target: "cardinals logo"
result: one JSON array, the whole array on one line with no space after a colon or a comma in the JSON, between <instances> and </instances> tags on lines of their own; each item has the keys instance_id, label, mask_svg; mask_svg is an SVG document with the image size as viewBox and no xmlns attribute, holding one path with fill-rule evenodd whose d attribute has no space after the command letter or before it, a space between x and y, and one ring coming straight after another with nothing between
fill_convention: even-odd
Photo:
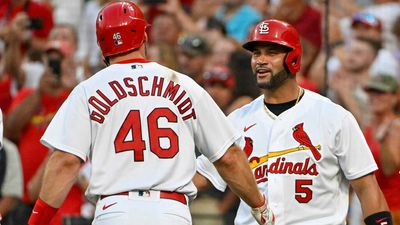
<instances>
[{"instance_id":1,"label":"cardinals logo","mask_svg":"<svg viewBox=\"0 0 400 225\"><path fill-rule=\"evenodd\" d=\"M259 157L256 156L250 157L253 151L253 140L249 137L244 137L245 141L245 146L244 144L243 150L249 160L249 162L251 169L254 169L253 173L256 180L257 184L260 183L266 182L268 179L267 174L267 170L268 166L266 165L261 165L267 161L265 160L261 162Z\"/></svg>"},{"instance_id":2,"label":"cardinals logo","mask_svg":"<svg viewBox=\"0 0 400 225\"><path fill-rule=\"evenodd\" d=\"M251 138L247 137L245 137L245 145L243 149L247 157L248 159L253 151L253 140Z\"/></svg>"},{"instance_id":3,"label":"cardinals logo","mask_svg":"<svg viewBox=\"0 0 400 225\"><path fill-rule=\"evenodd\" d=\"M303 127L304 122L299 124L297 124L293 129L293 138L302 146L308 147L310 150L313 156L317 161L321 159L321 155L319 151L317 149L312 143L308 135L305 131Z\"/></svg>"}]
</instances>

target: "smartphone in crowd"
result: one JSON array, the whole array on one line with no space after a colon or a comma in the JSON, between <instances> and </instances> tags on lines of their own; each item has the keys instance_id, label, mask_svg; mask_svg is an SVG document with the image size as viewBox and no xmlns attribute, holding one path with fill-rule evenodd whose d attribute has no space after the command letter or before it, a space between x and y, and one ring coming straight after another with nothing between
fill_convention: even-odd
<instances>
[{"instance_id":1,"label":"smartphone in crowd","mask_svg":"<svg viewBox=\"0 0 400 225\"><path fill-rule=\"evenodd\" d=\"M62 77L61 76L61 59L49 59L48 64L49 67L54 75L58 78Z\"/></svg>"},{"instance_id":2,"label":"smartphone in crowd","mask_svg":"<svg viewBox=\"0 0 400 225\"><path fill-rule=\"evenodd\" d=\"M29 29L34 30L38 30L42 28L43 26L43 22L41 18L30 18Z\"/></svg>"}]
</instances>

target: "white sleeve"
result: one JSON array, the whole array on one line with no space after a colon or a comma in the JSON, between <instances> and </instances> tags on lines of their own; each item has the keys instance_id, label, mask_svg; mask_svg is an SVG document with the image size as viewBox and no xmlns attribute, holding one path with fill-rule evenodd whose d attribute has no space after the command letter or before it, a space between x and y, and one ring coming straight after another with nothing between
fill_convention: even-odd
<instances>
[{"instance_id":1,"label":"white sleeve","mask_svg":"<svg viewBox=\"0 0 400 225\"><path fill-rule=\"evenodd\" d=\"M59 109L49 125L41 139L41 143L52 149L58 149L75 155L79 157L85 162L91 147L91 125L89 115L89 110L87 104L83 87L79 84L71 93L67 99Z\"/></svg>"},{"instance_id":2,"label":"white sleeve","mask_svg":"<svg viewBox=\"0 0 400 225\"><path fill-rule=\"evenodd\" d=\"M3 185L1 189L1 194L4 198L4 196L11 196L19 198L22 198L23 194L23 181L22 168L20 159L18 149L16 145L10 141L4 138L4 150L6 154L6 170Z\"/></svg>"},{"instance_id":3,"label":"white sleeve","mask_svg":"<svg viewBox=\"0 0 400 225\"><path fill-rule=\"evenodd\" d=\"M226 151L240 136L240 132L237 131L223 113L218 106L212 99L207 92L203 90L203 94L201 98L196 106L196 115L197 119L195 127L195 142L196 146L199 150L202 153L212 162L217 160L224 155Z\"/></svg>"},{"instance_id":4,"label":"white sleeve","mask_svg":"<svg viewBox=\"0 0 400 225\"><path fill-rule=\"evenodd\" d=\"M378 169L368 145L360 128L359 127L357 122L354 117L351 113L347 112L348 114L343 118L340 129L336 136L336 141L337 151L336 153L338 157L340 166L344 174L348 180L356 179L372 172Z\"/></svg>"},{"instance_id":5,"label":"white sleeve","mask_svg":"<svg viewBox=\"0 0 400 225\"><path fill-rule=\"evenodd\" d=\"M200 155L196 160L197 168L197 172L198 172L209 180L215 188L222 192L224 192L227 186L226 182L222 179L214 165L203 155Z\"/></svg>"}]
</instances>

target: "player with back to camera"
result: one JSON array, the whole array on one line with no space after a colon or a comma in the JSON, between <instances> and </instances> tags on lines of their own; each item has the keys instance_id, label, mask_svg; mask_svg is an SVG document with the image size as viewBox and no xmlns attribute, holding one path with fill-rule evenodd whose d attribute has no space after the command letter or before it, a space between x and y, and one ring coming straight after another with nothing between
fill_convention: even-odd
<instances>
[{"instance_id":1,"label":"player with back to camera","mask_svg":"<svg viewBox=\"0 0 400 225\"><path fill-rule=\"evenodd\" d=\"M242 46L252 53L251 65L259 87L264 91L262 95L247 105L233 112L228 116L237 128L243 131L243 136L238 142L246 154L259 188L268 198L270 206L275 215L277 225L305 224L310 225L332 225L345 224L348 207L349 183L360 198L366 225L380 225L393 224L386 202L373 173L377 167L362 133L352 114L323 96L301 88L296 81L296 73L300 70L302 46L297 31L289 24L276 20L264 20L254 28L247 43ZM206 158L199 156L198 161L198 172L193 181L200 191L208 184L205 177L209 179L214 186L221 190L225 190L226 184ZM252 225L257 223L252 217L250 208L241 202L235 221L235 225Z\"/></svg>"},{"instance_id":2,"label":"player with back to camera","mask_svg":"<svg viewBox=\"0 0 400 225\"><path fill-rule=\"evenodd\" d=\"M107 5L99 12L96 24L97 39L108 67L102 70L77 86L72 92L53 119L41 140L43 144L54 150L46 166L42 187L28 224L33 225L47 225L61 204L77 176L82 163L89 158L92 169L87 195L97 201L93 225L124 225L141 224L152 225L167 224L176 225L191 224L191 219L188 202L194 198L197 190L191 180L195 173L195 146L212 162L233 190L250 205L259 224L273 224L274 217L268 206L265 198L257 188L255 180L247 164L245 154L234 143L240 136L208 94L189 77L153 62L147 61L145 51L148 38L146 32L148 25L140 9L132 2L117 1Z\"/></svg>"}]
</instances>

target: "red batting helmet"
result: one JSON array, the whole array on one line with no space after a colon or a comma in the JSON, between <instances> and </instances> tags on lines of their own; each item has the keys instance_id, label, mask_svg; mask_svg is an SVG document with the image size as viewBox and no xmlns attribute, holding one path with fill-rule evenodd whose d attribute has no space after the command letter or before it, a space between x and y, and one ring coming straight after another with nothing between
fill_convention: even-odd
<instances>
[{"instance_id":1,"label":"red batting helmet","mask_svg":"<svg viewBox=\"0 0 400 225\"><path fill-rule=\"evenodd\" d=\"M287 23L277 20L272 19L270 20L265 20L257 24L253 31L250 34L249 41L243 44L243 48L252 51L255 43L260 42L269 42L278 44L284 46L289 47L291 50L287 54L285 61L285 64L290 72L294 74L300 70L302 49L298 33L294 27Z\"/></svg>"},{"instance_id":2,"label":"red batting helmet","mask_svg":"<svg viewBox=\"0 0 400 225\"><path fill-rule=\"evenodd\" d=\"M144 42L146 29L149 25L146 21L142 12L133 2L127 1L116 1L118 2L113 2L105 6L99 13L96 22L96 29L97 41L102 51L103 56L106 57L130 51L139 48Z\"/></svg>"}]
</instances>

